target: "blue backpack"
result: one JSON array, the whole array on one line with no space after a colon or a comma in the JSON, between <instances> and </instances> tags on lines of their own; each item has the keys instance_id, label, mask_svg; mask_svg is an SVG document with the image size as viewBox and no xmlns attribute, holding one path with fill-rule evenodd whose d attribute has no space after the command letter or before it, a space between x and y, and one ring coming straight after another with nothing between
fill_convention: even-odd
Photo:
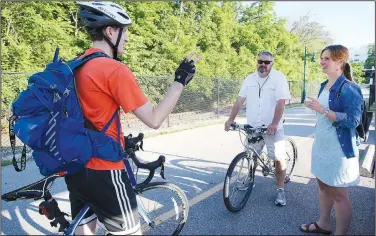
<instances>
[{"instance_id":1,"label":"blue backpack","mask_svg":"<svg viewBox=\"0 0 376 236\"><path fill-rule=\"evenodd\" d=\"M28 80L28 86L26 90L22 91L12 105L12 110L13 114L10 120L10 136L13 153L13 164L17 171L22 171L26 165L26 148L24 147L21 158L21 170L17 165L15 158L15 135L26 145L32 149L32 156L42 175L47 176L57 173L67 175L73 174L83 168L92 156L114 162L123 159L126 155L120 143L120 125L119 110L114 111L112 117L100 132L93 127L89 128L91 123L82 113L80 102L75 86L75 70L89 60L99 57L108 57L106 54L98 52L91 54L81 58L76 58L66 63L62 58L58 59L59 49L57 47L53 61L47 65L44 71L33 74ZM104 135L107 129L115 118L117 118L118 128L118 142L110 136Z\"/></svg>"}]
</instances>

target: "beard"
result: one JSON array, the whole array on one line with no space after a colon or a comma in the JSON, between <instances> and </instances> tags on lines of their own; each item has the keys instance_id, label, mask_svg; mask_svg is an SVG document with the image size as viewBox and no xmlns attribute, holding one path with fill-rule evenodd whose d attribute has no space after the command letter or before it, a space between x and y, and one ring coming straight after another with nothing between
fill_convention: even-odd
<instances>
[{"instance_id":1,"label":"beard","mask_svg":"<svg viewBox=\"0 0 376 236\"><path fill-rule=\"evenodd\" d=\"M266 67L262 66L261 65L258 69L258 72L262 74L265 74L263 73L268 72Z\"/></svg>"},{"instance_id":2,"label":"beard","mask_svg":"<svg viewBox=\"0 0 376 236\"><path fill-rule=\"evenodd\" d=\"M267 76L270 72L272 67L269 68L269 69L265 66L260 66L257 70L260 75L261 77L261 75L263 76Z\"/></svg>"}]
</instances>

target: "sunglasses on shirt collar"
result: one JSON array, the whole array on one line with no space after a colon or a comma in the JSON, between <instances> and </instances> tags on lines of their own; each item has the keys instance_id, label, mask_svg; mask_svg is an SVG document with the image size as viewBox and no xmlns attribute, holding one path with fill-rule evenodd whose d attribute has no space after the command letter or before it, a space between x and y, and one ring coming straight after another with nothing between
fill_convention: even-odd
<instances>
[{"instance_id":1,"label":"sunglasses on shirt collar","mask_svg":"<svg viewBox=\"0 0 376 236\"><path fill-rule=\"evenodd\" d=\"M260 65L264 63L265 65L269 65L272 61L270 61L264 60L266 61L262 60L258 60L258 64L260 64Z\"/></svg>"}]
</instances>

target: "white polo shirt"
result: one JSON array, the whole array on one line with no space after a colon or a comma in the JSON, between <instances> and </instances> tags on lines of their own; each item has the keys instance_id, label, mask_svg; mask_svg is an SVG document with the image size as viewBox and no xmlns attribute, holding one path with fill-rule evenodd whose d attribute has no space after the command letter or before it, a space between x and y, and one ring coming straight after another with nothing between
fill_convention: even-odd
<instances>
[{"instance_id":1,"label":"white polo shirt","mask_svg":"<svg viewBox=\"0 0 376 236\"><path fill-rule=\"evenodd\" d=\"M261 79L257 72L251 74L244 79L242 86L238 95L247 99L246 109L247 121L248 124L254 127L263 125L268 126L272 123L276 106L278 100L283 99L287 100L291 99L288 83L285 76L280 72L274 69L269 73L269 78ZM283 115L278 125L278 129L281 129L283 124Z\"/></svg>"}]
</instances>

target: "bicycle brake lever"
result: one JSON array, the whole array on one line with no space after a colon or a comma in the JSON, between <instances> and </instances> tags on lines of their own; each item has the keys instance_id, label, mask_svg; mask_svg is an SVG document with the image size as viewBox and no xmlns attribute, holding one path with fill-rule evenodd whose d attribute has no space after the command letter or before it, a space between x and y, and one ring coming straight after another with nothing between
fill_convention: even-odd
<instances>
[{"instance_id":1,"label":"bicycle brake lever","mask_svg":"<svg viewBox=\"0 0 376 236\"><path fill-rule=\"evenodd\" d=\"M161 168L160 174L163 179L165 179L164 174L164 163L163 165L162 163Z\"/></svg>"}]
</instances>

